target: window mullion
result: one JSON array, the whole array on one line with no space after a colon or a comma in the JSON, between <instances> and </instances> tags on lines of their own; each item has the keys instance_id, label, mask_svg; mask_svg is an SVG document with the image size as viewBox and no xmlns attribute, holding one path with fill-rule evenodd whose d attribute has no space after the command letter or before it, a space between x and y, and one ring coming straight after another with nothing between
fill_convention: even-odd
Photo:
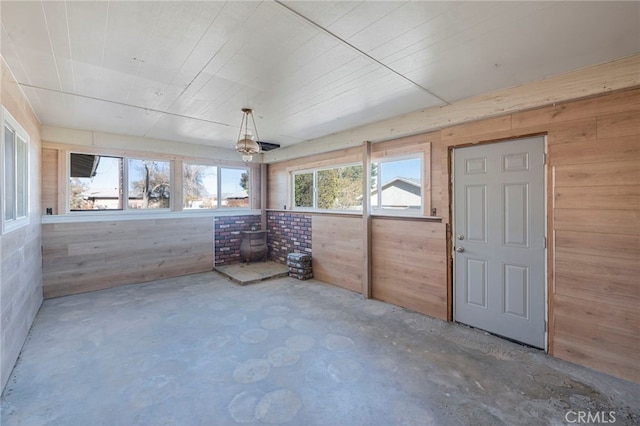
<instances>
[{"instance_id":1,"label":"window mullion","mask_svg":"<svg viewBox=\"0 0 640 426\"><path fill-rule=\"evenodd\" d=\"M314 210L318 208L317 198L318 198L317 176L317 170L314 170L313 175L313 181L312 185L313 191L313 208Z\"/></svg>"},{"instance_id":2,"label":"window mullion","mask_svg":"<svg viewBox=\"0 0 640 426\"><path fill-rule=\"evenodd\" d=\"M222 167L217 167L217 196L216 194L217 200L217 207L219 210L222 206L221 198L222 190Z\"/></svg>"}]
</instances>

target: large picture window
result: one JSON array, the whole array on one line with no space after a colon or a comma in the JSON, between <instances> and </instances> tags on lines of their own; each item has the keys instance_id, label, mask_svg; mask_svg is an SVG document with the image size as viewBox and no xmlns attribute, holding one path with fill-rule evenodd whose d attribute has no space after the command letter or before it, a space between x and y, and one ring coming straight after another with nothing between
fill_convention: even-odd
<instances>
[{"instance_id":1,"label":"large picture window","mask_svg":"<svg viewBox=\"0 0 640 426\"><path fill-rule=\"evenodd\" d=\"M28 145L29 139L27 135L8 112L4 110L2 149L3 158L2 163L2 170L3 184L1 189L3 197L3 212L2 217L5 231L28 223L29 201L29 190Z\"/></svg>"},{"instance_id":2,"label":"large picture window","mask_svg":"<svg viewBox=\"0 0 640 426\"><path fill-rule=\"evenodd\" d=\"M94 154L70 153L69 180L69 211L102 211L125 210L163 209L169 209L171 205L171 162L148 159L137 159Z\"/></svg>"},{"instance_id":3,"label":"large picture window","mask_svg":"<svg viewBox=\"0 0 640 426\"><path fill-rule=\"evenodd\" d=\"M249 168L232 168L207 165L185 163L183 170L183 209L188 210L215 209L226 208L250 208L249 198L250 188Z\"/></svg>"},{"instance_id":4,"label":"large picture window","mask_svg":"<svg viewBox=\"0 0 640 426\"><path fill-rule=\"evenodd\" d=\"M302 209L335 210L361 211L362 207L362 191L363 169L361 165L348 165L342 166L293 173L293 189L294 207Z\"/></svg>"}]
</instances>

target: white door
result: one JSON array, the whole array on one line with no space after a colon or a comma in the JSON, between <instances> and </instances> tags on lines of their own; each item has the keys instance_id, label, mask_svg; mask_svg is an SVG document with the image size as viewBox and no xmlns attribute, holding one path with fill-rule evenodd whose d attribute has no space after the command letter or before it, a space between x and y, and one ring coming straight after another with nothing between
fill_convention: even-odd
<instances>
[{"instance_id":1,"label":"white door","mask_svg":"<svg viewBox=\"0 0 640 426\"><path fill-rule=\"evenodd\" d=\"M454 149L454 274L455 320L538 348L544 348L545 332L545 270L544 137L534 137L525 139Z\"/></svg>"}]
</instances>

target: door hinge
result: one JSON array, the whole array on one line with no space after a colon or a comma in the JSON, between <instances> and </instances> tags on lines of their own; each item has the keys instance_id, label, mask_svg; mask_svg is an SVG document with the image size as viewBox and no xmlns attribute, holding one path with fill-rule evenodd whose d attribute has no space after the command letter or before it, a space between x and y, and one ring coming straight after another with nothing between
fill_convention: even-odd
<instances>
[{"instance_id":1,"label":"door hinge","mask_svg":"<svg viewBox=\"0 0 640 426\"><path fill-rule=\"evenodd\" d=\"M549 331L548 326L548 322L549 321L545 320L544 325L545 332L548 332Z\"/></svg>"},{"instance_id":2,"label":"door hinge","mask_svg":"<svg viewBox=\"0 0 640 426\"><path fill-rule=\"evenodd\" d=\"M548 249L547 244L547 237L543 237L544 245L545 250L547 247Z\"/></svg>"},{"instance_id":3,"label":"door hinge","mask_svg":"<svg viewBox=\"0 0 640 426\"><path fill-rule=\"evenodd\" d=\"M546 165L547 161L547 154L545 153L543 153L543 165Z\"/></svg>"}]
</instances>

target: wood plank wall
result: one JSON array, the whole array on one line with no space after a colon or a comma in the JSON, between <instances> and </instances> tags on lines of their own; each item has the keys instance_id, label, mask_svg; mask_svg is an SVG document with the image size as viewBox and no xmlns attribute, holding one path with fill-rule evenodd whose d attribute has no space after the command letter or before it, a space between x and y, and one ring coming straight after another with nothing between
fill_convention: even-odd
<instances>
[{"instance_id":1,"label":"wood plank wall","mask_svg":"<svg viewBox=\"0 0 640 426\"><path fill-rule=\"evenodd\" d=\"M547 135L548 170L547 213L549 247L548 253L549 309L549 352L554 356L636 382L640 382L640 365L637 361L637 352L640 345L640 315L637 308L640 304L640 236L640 87L604 95L481 120L424 134L420 138L430 142L431 169L430 182L431 205L443 218L441 225L423 224L432 232L443 235L450 220L450 196L449 151L452 147L542 134ZM384 254L405 277L414 273L407 265L415 247L405 248L390 235L395 227L402 230L406 223L374 219L372 232L374 297L379 298L441 318L443 311L452 307L450 288L447 300L442 300L442 289L447 287L447 245L436 241L417 250L428 251L440 246L441 251L428 253L430 268L438 271L440 286L430 279L427 284L432 292L422 306L413 300L422 297L424 283L422 279L405 286L394 286L381 263ZM287 201L288 181L288 165L309 163L316 156L269 165L269 205L275 207ZM315 220L314 234L333 220L328 218ZM324 242L329 256L329 244L339 244L348 237L334 233L336 240ZM321 274L322 279L335 284L341 276ZM373 144L372 150L382 150L381 144ZM343 154L337 150L334 156L337 162ZM353 281L349 288L361 291ZM390 240L380 246L381 237ZM314 241L314 262L318 259ZM364 238L349 234L348 238ZM393 286L395 293L388 293Z\"/></svg>"},{"instance_id":2,"label":"wood plank wall","mask_svg":"<svg viewBox=\"0 0 640 426\"><path fill-rule=\"evenodd\" d=\"M637 308L640 304L640 147L640 88L508 115L444 129L441 133L441 142L432 144L432 205L440 210L449 208L448 148L452 146L505 139L534 134L547 134L548 156L548 219L550 315L550 353L560 358L580 364L635 382L640 382L640 364L636 361L640 342L640 316Z\"/></svg>"},{"instance_id":3,"label":"wood plank wall","mask_svg":"<svg viewBox=\"0 0 640 426\"><path fill-rule=\"evenodd\" d=\"M29 136L29 223L25 226L0 235L0 393L6 384L35 317L42 302L41 236L40 165L41 148L40 125L21 89L11 74L3 59L0 56L0 98L3 105Z\"/></svg>"},{"instance_id":4,"label":"wood plank wall","mask_svg":"<svg viewBox=\"0 0 640 426\"><path fill-rule=\"evenodd\" d=\"M372 294L373 298L408 308L447 321L446 225L442 223L413 220L385 218L372 218Z\"/></svg>"},{"instance_id":5,"label":"wood plank wall","mask_svg":"<svg viewBox=\"0 0 640 426\"><path fill-rule=\"evenodd\" d=\"M314 278L357 292L362 292L363 269L362 216L340 216L317 214L312 216L312 262Z\"/></svg>"},{"instance_id":6,"label":"wood plank wall","mask_svg":"<svg viewBox=\"0 0 640 426\"><path fill-rule=\"evenodd\" d=\"M49 298L109 288L120 285L136 283L213 270L213 218L197 218L106 221L44 224L42 230L44 289L44 298Z\"/></svg>"},{"instance_id":7,"label":"wood plank wall","mask_svg":"<svg viewBox=\"0 0 640 426\"><path fill-rule=\"evenodd\" d=\"M42 148L42 153L42 211L42 215L46 214L46 208L52 208L52 215L58 215L58 161L59 151L55 149Z\"/></svg>"}]
</instances>

